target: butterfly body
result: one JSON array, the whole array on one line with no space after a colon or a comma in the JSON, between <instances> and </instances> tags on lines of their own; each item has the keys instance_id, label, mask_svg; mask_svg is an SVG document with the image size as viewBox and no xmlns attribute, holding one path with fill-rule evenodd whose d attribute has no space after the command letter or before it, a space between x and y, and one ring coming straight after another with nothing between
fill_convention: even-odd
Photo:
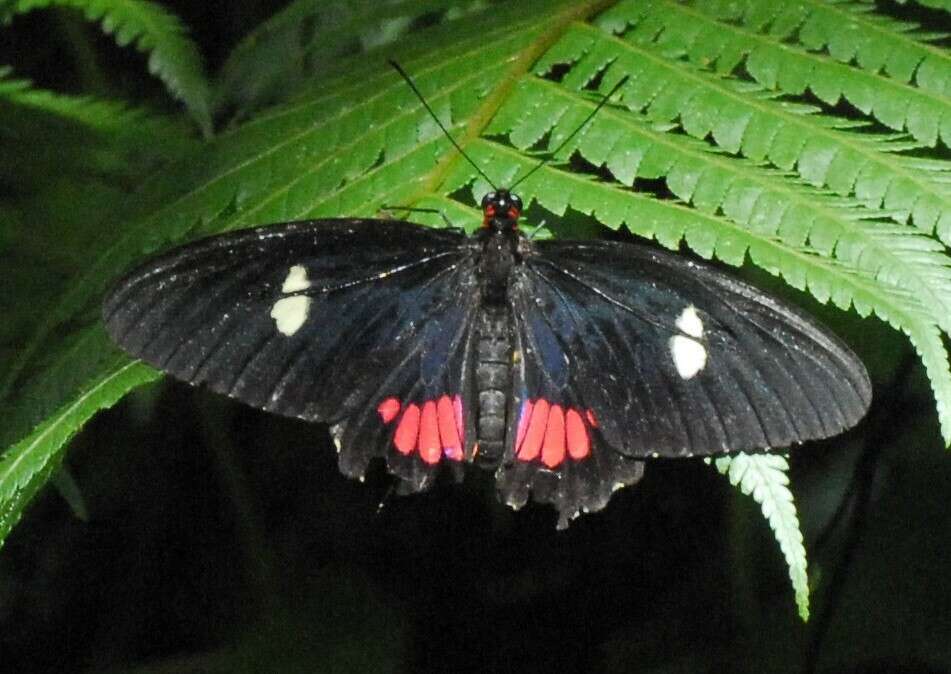
<instances>
[{"instance_id":1,"label":"butterfly body","mask_svg":"<svg viewBox=\"0 0 951 674\"><path fill-rule=\"evenodd\" d=\"M767 449L833 435L857 423L868 407L871 391L865 368L845 345L802 313L706 265L645 246L609 241L533 241L517 228L522 201L500 189L483 199L484 226L471 236L392 220L333 219L298 222L225 234L182 246L143 264L119 282L103 304L106 330L126 351L187 382L203 385L269 412L330 424L344 474L361 478L373 458L382 458L407 492L424 490L445 467L461 477L468 465L494 471L501 500L516 508L531 498L555 505L563 525L580 512L602 509L614 491L641 478L646 460Z\"/></svg>"}]
</instances>

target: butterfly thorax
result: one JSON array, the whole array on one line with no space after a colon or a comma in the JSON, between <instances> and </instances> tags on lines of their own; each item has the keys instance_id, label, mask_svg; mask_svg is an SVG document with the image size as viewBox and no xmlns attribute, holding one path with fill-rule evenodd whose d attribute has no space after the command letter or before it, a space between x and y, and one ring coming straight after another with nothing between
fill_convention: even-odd
<instances>
[{"instance_id":1,"label":"butterfly thorax","mask_svg":"<svg viewBox=\"0 0 951 674\"><path fill-rule=\"evenodd\" d=\"M481 253L477 270L482 305L506 306L509 280L513 267L518 263L518 250L520 235L517 228L518 219L521 213L522 203L519 197L502 188L486 195L482 200L483 226L474 236L481 245Z\"/></svg>"}]
</instances>

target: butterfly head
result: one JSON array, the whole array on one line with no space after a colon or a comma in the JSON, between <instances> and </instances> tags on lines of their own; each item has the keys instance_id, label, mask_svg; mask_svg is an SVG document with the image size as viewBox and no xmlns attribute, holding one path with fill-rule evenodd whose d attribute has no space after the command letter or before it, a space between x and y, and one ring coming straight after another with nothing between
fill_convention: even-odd
<instances>
[{"instance_id":1,"label":"butterfly head","mask_svg":"<svg viewBox=\"0 0 951 674\"><path fill-rule=\"evenodd\" d=\"M498 189L485 195L482 201L482 206L484 217L483 226L496 230L513 230L517 228L517 222L522 210L522 202L519 197L505 189Z\"/></svg>"}]
</instances>

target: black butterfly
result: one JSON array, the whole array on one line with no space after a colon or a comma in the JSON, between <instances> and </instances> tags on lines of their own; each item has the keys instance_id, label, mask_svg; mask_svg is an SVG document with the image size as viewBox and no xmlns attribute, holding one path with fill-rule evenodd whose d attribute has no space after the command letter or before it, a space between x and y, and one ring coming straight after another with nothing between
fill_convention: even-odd
<instances>
[{"instance_id":1,"label":"black butterfly","mask_svg":"<svg viewBox=\"0 0 951 674\"><path fill-rule=\"evenodd\" d=\"M472 236L394 220L328 219L288 223L216 236L178 248L147 262L122 279L104 301L104 319L109 334L124 350L175 376L273 413L331 424L343 474L361 477L373 457L383 457L405 492L426 490L444 464L460 477L467 463L494 471L501 500L517 509L530 498L555 505L562 527L579 512L603 509L613 492L640 479L649 457L686 457L779 447L836 434L858 423L870 404L871 388L865 367L843 343L801 312L709 266L644 246L610 241L532 241L516 227L523 206L517 195L499 188L483 198L484 226Z\"/></svg>"}]
</instances>

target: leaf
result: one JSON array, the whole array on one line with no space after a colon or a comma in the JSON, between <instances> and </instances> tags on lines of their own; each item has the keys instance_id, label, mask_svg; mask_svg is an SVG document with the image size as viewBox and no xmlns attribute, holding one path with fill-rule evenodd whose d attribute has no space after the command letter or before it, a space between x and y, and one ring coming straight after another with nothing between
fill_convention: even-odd
<instances>
[{"instance_id":1,"label":"leaf","mask_svg":"<svg viewBox=\"0 0 951 674\"><path fill-rule=\"evenodd\" d=\"M113 391L113 378L126 361L118 360L98 324L99 302L114 276L147 254L197 236L263 223L322 216L373 216L385 204L438 206L456 223L476 226L481 185L404 83L384 63L391 56L402 63L462 147L498 184L510 184L565 138L622 75L631 77L616 97L554 160L519 186L528 218L559 234L557 217L572 210L614 229L622 227L673 248L684 243L699 254L737 265L747 259L817 298L866 317L873 313L908 335L922 359L934 389L943 435L951 442L951 372L944 343L948 322L948 255L940 241L951 240L948 161L901 135L875 133L871 117L857 110L850 119L833 116L830 109L794 96L782 96L730 74L717 73L672 55L655 41L637 42L604 18L608 3L564 1L493 5L481 13L420 30L409 39L338 61L313 83L288 93L289 102L256 114L198 147L184 147L174 165L140 175L135 192L103 213L106 235L65 288L32 308L41 321L19 354L0 437L14 448L90 390ZM40 484L63 451L57 447L26 478ZM472 26L495 25L490 41ZM77 426L92 409L76 408ZM438 215L421 220L441 225Z\"/></svg>"},{"instance_id":2,"label":"leaf","mask_svg":"<svg viewBox=\"0 0 951 674\"><path fill-rule=\"evenodd\" d=\"M243 38L230 54L217 78L215 108L220 111L234 106L240 118L268 103L284 100L299 93L301 86L323 73L342 55L392 43L420 29L416 21L425 15L428 23L449 17L458 18L480 9L482 4L455 0L399 0L383 3L373 0L342 1L294 0Z\"/></svg>"},{"instance_id":3,"label":"leaf","mask_svg":"<svg viewBox=\"0 0 951 674\"><path fill-rule=\"evenodd\" d=\"M945 101L951 90L951 58L945 50L927 43L938 38L917 31L917 26L872 13L869 4L847 0L824 2L817 0L770 4L755 0L706 0L684 4L672 0L626 1L614 6L604 19L616 28L622 17L635 27L630 38L639 44L651 42L671 54L683 54L700 66L713 65L719 73L732 73L741 63L752 78L767 89L798 95L809 89L826 104L834 105L843 97L863 112L896 131L906 130L920 142L933 147L940 134L946 145L951 139L951 115Z\"/></svg>"},{"instance_id":4,"label":"leaf","mask_svg":"<svg viewBox=\"0 0 951 674\"><path fill-rule=\"evenodd\" d=\"M740 153L756 162L767 161L783 171L796 170L803 179L817 187L827 187L844 196L855 195L868 207L899 213L898 219L903 221L909 217L928 234L936 229L945 243L951 242L951 194L948 189L947 164L922 163L895 153L908 149L908 145L892 137L867 133L847 133L844 129L856 124L828 115L818 115L819 108L777 100L775 95L758 86L702 71L685 62L669 59L657 53L658 45L639 45L636 34L625 40L607 38L592 26L577 25L545 58L535 72L544 73L557 64L574 64L566 83L579 90L610 64L611 82L620 79L622 73L638 74L622 91L627 107L643 111L653 122L679 121L685 133L703 140L709 136L728 153ZM614 13L601 19L602 29L615 31L618 27Z\"/></svg>"},{"instance_id":5,"label":"leaf","mask_svg":"<svg viewBox=\"0 0 951 674\"><path fill-rule=\"evenodd\" d=\"M34 88L27 81L11 79L9 70L0 68L0 126L3 130L5 161L0 163L0 186L7 192L6 216L0 221L6 245L0 247L0 260L8 271L5 301L9 304L3 344L11 344L11 356L3 359L0 371L0 396L5 396L21 369L41 344L29 338L46 316L35 308L56 298L71 277L84 268L91 252L101 247L115 227L108 217L119 217L119 207L138 182L165 162L196 146L182 122L122 103L85 96L68 96ZM31 303L15 301L30 296Z\"/></svg>"},{"instance_id":6,"label":"leaf","mask_svg":"<svg viewBox=\"0 0 951 674\"><path fill-rule=\"evenodd\" d=\"M134 43L138 50L147 54L149 71L161 79L171 94L183 101L206 137L213 132L209 101L209 89L203 70L202 60L198 50L177 18L165 10L160 4L146 0L12 0L0 7L0 23L8 23L15 15L53 6L60 6L80 10L89 21L100 22L103 32L112 35L120 47Z\"/></svg>"},{"instance_id":7,"label":"leaf","mask_svg":"<svg viewBox=\"0 0 951 674\"><path fill-rule=\"evenodd\" d=\"M760 504L762 512L773 531L787 564L800 617L807 622L809 618L809 594L806 553L793 496L788 486L788 462L784 456L769 454L738 454L714 459L713 464L720 473L727 476L731 484Z\"/></svg>"},{"instance_id":8,"label":"leaf","mask_svg":"<svg viewBox=\"0 0 951 674\"><path fill-rule=\"evenodd\" d=\"M31 433L6 451L0 459L0 546L22 516L29 502L58 466L62 458L62 448L88 418L101 409L110 407L131 389L159 378L159 373L144 365L123 359L123 364L114 366L107 375L96 381L73 400L50 416Z\"/></svg>"}]
</instances>

